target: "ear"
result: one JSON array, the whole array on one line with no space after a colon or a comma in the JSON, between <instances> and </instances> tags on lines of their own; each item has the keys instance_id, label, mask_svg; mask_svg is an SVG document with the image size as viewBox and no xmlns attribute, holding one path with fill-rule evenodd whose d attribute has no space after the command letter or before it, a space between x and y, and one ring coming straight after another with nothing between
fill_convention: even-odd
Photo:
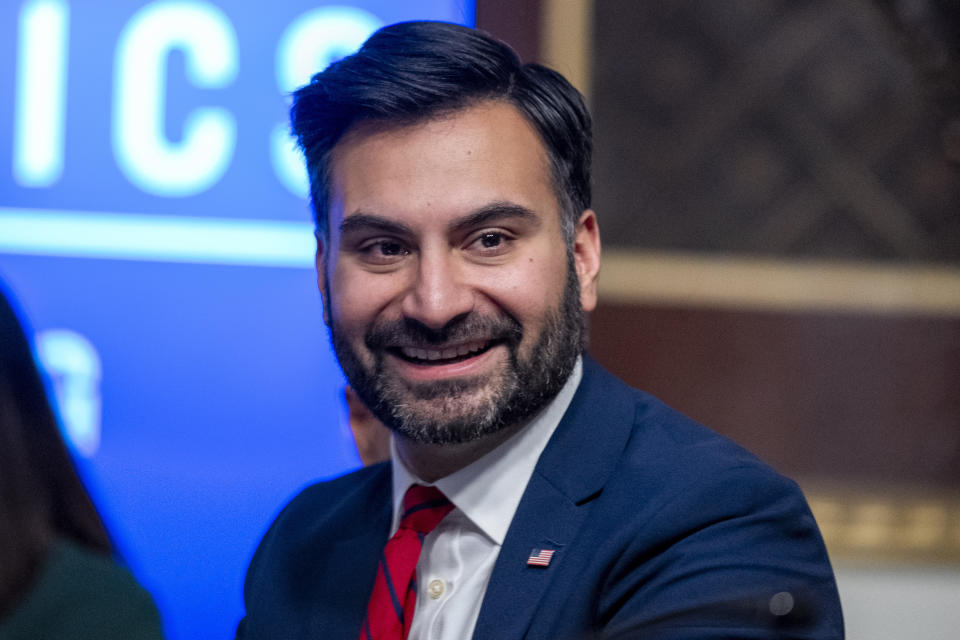
<instances>
[{"instance_id":1,"label":"ear","mask_svg":"<svg viewBox=\"0 0 960 640\"><path fill-rule=\"evenodd\" d=\"M583 212L576 226L574 240L574 259L580 286L581 307L587 312L592 311L597 305L597 284L600 267L601 251L601 243L598 224L595 212L589 209Z\"/></svg>"},{"instance_id":2,"label":"ear","mask_svg":"<svg viewBox=\"0 0 960 640\"><path fill-rule=\"evenodd\" d=\"M328 292L326 284L326 267L325 242L319 231L314 232L317 245L315 257L315 264L317 275L317 283L322 299L323 313L323 317L325 324L330 325L330 320Z\"/></svg>"}]
</instances>

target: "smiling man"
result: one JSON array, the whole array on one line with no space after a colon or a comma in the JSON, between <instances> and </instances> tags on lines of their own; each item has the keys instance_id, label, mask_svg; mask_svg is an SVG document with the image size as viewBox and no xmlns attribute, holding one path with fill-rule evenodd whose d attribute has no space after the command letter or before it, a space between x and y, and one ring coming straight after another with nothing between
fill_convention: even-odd
<instances>
[{"instance_id":1,"label":"smiling man","mask_svg":"<svg viewBox=\"0 0 960 640\"><path fill-rule=\"evenodd\" d=\"M599 259L599 239L594 213L586 210L578 217L568 253L547 155L534 128L513 105L496 99L481 101L418 123L384 129L377 123L356 125L335 147L331 156L329 241L321 243L318 260L333 343L347 378L372 411L397 433L398 454L419 478L433 482L474 460L504 441L554 398L568 378L582 350L582 308L593 308Z\"/></svg>"},{"instance_id":2,"label":"smiling man","mask_svg":"<svg viewBox=\"0 0 960 640\"><path fill-rule=\"evenodd\" d=\"M393 434L391 460L309 488L285 508L264 538L251 564L245 587L246 616L237 630L240 638L396 639L715 638L842 638L842 623L832 571L814 521L797 487L732 443L613 378L584 354L586 313L594 308L601 251L597 219L590 207L590 120L581 97L561 76L539 65L521 65L507 46L474 30L442 23L405 23L380 29L357 53L332 65L295 94L292 122L308 162L318 241L316 261L326 320L343 371L356 393Z\"/></svg>"}]
</instances>

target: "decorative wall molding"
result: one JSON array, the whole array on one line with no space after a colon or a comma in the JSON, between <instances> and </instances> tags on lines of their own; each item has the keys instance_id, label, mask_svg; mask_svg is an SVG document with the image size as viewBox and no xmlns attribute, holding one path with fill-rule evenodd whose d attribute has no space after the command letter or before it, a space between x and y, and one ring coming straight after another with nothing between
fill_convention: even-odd
<instances>
[{"instance_id":1,"label":"decorative wall molding","mask_svg":"<svg viewBox=\"0 0 960 640\"><path fill-rule=\"evenodd\" d=\"M592 91L591 81L593 61L593 0L542 0L540 56L544 64L562 73L589 101Z\"/></svg>"},{"instance_id":2,"label":"decorative wall molding","mask_svg":"<svg viewBox=\"0 0 960 640\"><path fill-rule=\"evenodd\" d=\"M844 311L921 314L935 316L960 316L960 267L911 263L900 266L872 262L757 258L707 253L612 250L604 250L599 287L601 301L622 303L663 304L758 310L819 311Z\"/></svg>"},{"instance_id":3,"label":"decorative wall molding","mask_svg":"<svg viewBox=\"0 0 960 640\"><path fill-rule=\"evenodd\" d=\"M919 490L911 491L895 488L886 491L845 488L811 488L806 489L807 497L833 559L848 563L905 562L923 562L960 564L960 496Z\"/></svg>"}]
</instances>

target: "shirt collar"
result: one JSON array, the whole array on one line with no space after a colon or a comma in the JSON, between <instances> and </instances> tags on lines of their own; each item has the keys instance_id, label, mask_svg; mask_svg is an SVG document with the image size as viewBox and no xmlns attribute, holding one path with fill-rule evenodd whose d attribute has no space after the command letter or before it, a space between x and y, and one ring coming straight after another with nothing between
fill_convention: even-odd
<instances>
[{"instance_id":1,"label":"shirt collar","mask_svg":"<svg viewBox=\"0 0 960 640\"><path fill-rule=\"evenodd\" d=\"M582 359L578 357L571 375L554 399L523 429L492 451L462 469L433 483L445 496L485 534L497 544L501 545L538 460L567 409L582 377ZM391 533L398 529L403 495L412 483L429 484L418 479L403 463L396 451L395 443L391 441L393 477L393 522Z\"/></svg>"}]
</instances>

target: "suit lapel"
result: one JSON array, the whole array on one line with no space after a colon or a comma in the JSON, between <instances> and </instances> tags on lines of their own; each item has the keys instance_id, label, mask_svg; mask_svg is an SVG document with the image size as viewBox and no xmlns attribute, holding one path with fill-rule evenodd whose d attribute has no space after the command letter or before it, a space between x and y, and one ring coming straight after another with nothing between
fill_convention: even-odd
<instances>
[{"instance_id":1,"label":"suit lapel","mask_svg":"<svg viewBox=\"0 0 960 640\"><path fill-rule=\"evenodd\" d=\"M386 537L380 533L378 525L376 535L365 535L339 541L330 549L330 561L325 569L329 574L321 579L338 583L324 589L324 594L339 593L340 597L326 598L322 609L315 609L313 638L341 638L353 640L358 636L374 581L380 556L378 552L384 546ZM338 624L332 624L333 620L338 620Z\"/></svg>"},{"instance_id":2,"label":"suit lapel","mask_svg":"<svg viewBox=\"0 0 960 640\"><path fill-rule=\"evenodd\" d=\"M392 506L389 464L385 464L361 494L343 502L349 506L349 511L339 516L334 538L330 540L327 548L313 551L323 555L323 561L305 562L303 566L314 569L308 581L315 586L314 595L304 603L311 613L307 637L352 640L357 639L375 578L380 555L389 533Z\"/></svg>"},{"instance_id":3,"label":"suit lapel","mask_svg":"<svg viewBox=\"0 0 960 640\"><path fill-rule=\"evenodd\" d=\"M504 640L522 637L534 614L538 603L550 584L553 577L563 564L586 510L577 506L547 482L542 476L533 475L506 537L493 571L476 625L474 636L476 640ZM528 560L534 549L555 551L547 567L529 566Z\"/></svg>"},{"instance_id":4,"label":"suit lapel","mask_svg":"<svg viewBox=\"0 0 960 640\"><path fill-rule=\"evenodd\" d=\"M587 516L592 500L599 495L627 442L633 422L634 404L628 388L585 356L583 377L569 408L540 458L508 531L488 585L473 637L477 640L512 640L522 638L537 613L537 606L557 573L563 570L565 558L586 551L576 548L576 534ZM555 552L547 567L529 566L527 561L533 549L547 549Z\"/></svg>"}]
</instances>

